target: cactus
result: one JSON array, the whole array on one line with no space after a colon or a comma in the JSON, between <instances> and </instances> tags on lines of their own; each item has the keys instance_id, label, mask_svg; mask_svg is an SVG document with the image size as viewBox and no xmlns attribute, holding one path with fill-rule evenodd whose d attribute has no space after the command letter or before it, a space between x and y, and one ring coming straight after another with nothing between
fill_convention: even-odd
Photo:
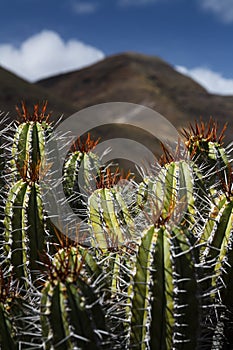
<instances>
[{"instance_id":1,"label":"cactus","mask_svg":"<svg viewBox=\"0 0 233 350\"><path fill-rule=\"evenodd\" d=\"M13 268L17 277L25 288L28 288L32 280L36 279L36 270L40 270L38 263L42 258L44 251L48 252L51 247L52 237L54 242L56 241L54 231L44 210L40 184L40 178L46 170L45 147L45 143L52 131L52 125L49 121L50 115L46 113L47 102L43 104L40 111L39 105L34 105L32 114L28 111L26 106L22 102L22 111L17 108L21 121L16 128L11 150L11 156L7 164L10 168L5 176L6 180L4 215L3 223L5 228L3 236L4 256L5 262L10 269ZM50 232L48 231L49 226Z\"/></svg>"},{"instance_id":2,"label":"cactus","mask_svg":"<svg viewBox=\"0 0 233 350\"><path fill-rule=\"evenodd\" d=\"M78 141L73 146L71 150L68 155L63 168L63 182L64 192L69 201L69 203L72 208L79 216L86 217L87 206L86 204L87 200L86 197L88 197L92 191L95 184L95 178L100 174L100 170L101 166L100 160L97 155L92 152L98 143L99 139L95 141L91 139L90 134L88 134L87 138L83 143L79 137ZM82 184L82 188L79 188L81 182ZM82 170L82 174L80 174L80 169Z\"/></svg>"},{"instance_id":3,"label":"cactus","mask_svg":"<svg viewBox=\"0 0 233 350\"><path fill-rule=\"evenodd\" d=\"M229 152L227 148L223 146L224 133L226 129L226 123L222 130L218 134L218 125L211 117L209 122L205 123L201 121L194 126L190 125L189 130L183 130L183 135L186 139L185 143L192 159L196 164L199 168L202 174L202 177L206 179L208 183L208 188L209 185L217 187L219 180L219 176L224 177L225 172L228 172L228 169L230 161L230 156Z\"/></svg>"},{"instance_id":4,"label":"cactus","mask_svg":"<svg viewBox=\"0 0 233 350\"><path fill-rule=\"evenodd\" d=\"M195 210L194 185L195 179L193 175L193 171L191 165L188 161L180 161L170 160L172 161L166 162L156 175L144 178L143 182L139 183L137 194L137 207L141 210L149 213L152 209L155 217L161 217L163 219L167 217L168 213L175 222L183 221L185 213L187 219L191 221L194 216Z\"/></svg>"},{"instance_id":5,"label":"cactus","mask_svg":"<svg viewBox=\"0 0 233 350\"><path fill-rule=\"evenodd\" d=\"M4 233L1 237L1 262L8 274L13 270L14 287L17 283L21 287L15 296L8 287L8 278L2 274L0 280L0 345L2 349L32 348L61 349L159 349L193 349L220 350L229 347L232 337L233 304L232 300L233 286L233 251L232 247L233 219L232 171L229 150L223 144L224 129L218 134L216 123L211 120L208 124L200 123L190 127L184 134L191 160L182 160L169 154L166 150L158 171L147 177L136 187L131 181L118 181L129 177L119 176L119 169L113 174L109 167L102 169L99 158L92 151L97 143L88 136L83 143L79 139L67 156L63 169L63 183L64 191L73 210L87 221L85 236L89 237L89 247L73 246L67 239L67 246L55 253L51 249L53 227L47 223L41 191L40 178L46 170L45 155L46 142L53 129L43 104L41 111L36 104L31 115L23 104L22 112L18 110L22 122L17 127L13 141L10 160L4 164L5 169L0 179L3 185L0 199L4 208ZM46 277L43 272L46 268L44 257L45 251L49 262ZM0 147L0 160L7 158ZM4 170L0 161L0 171Z\"/></svg>"},{"instance_id":6,"label":"cactus","mask_svg":"<svg viewBox=\"0 0 233 350\"><path fill-rule=\"evenodd\" d=\"M222 337L218 336L226 343L231 341L232 337L231 325L229 325L229 321L227 315L232 317L233 307L232 299L230 295L233 290L232 270L233 262L232 242L233 238L233 205L232 188L233 178L231 174L226 182L222 182L222 194L219 195L212 204L212 206L209 217L206 221L204 228L201 232L199 242L203 246L200 251L200 260L205 268L205 275L206 277L204 281L205 289L210 288L215 298L219 303L219 314L222 318L224 332Z\"/></svg>"},{"instance_id":7,"label":"cactus","mask_svg":"<svg viewBox=\"0 0 233 350\"><path fill-rule=\"evenodd\" d=\"M0 348L3 350L17 350L16 341L16 336L17 332L10 313L10 307L15 295L11 288L11 282L10 277L8 280L4 275L3 271L0 267L0 330L1 328L0 336Z\"/></svg>"},{"instance_id":8,"label":"cactus","mask_svg":"<svg viewBox=\"0 0 233 350\"><path fill-rule=\"evenodd\" d=\"M6 151L9 147L9 142L8 138L9 136L8 134L11 127L11 123L9 123L7 116L4 116L4 114L0 112L0 118L2 118L0 121L0 233L1 235L4 229L3 223L4 217L4 202L6 195L6 180L5 176L7 152ZM6 122L9 125L5 126ZM0 252L1 250L1 245L0 247ZM1 257L0 260L1 262Z\"/></svg>"},{"instance_id":9,"label":"cactus","mask_svg":"<svg viewBox=\"0 0 233 350\"><path fill-rule=\"evenodd\" d=\"M33 273L38 269L38 263L41 259L42 252L49 250L49 234L47 231L44 216L42 200L38 180L39 175L38 171L40 165L39 165L29 170L26 165L21 169L20 174L21 179L19 180L10 188L6 202L5 209L5 215L4 224L5 228L4 237L5 258L7 265L11 268L13 267L15 275L20 278L22 283L26 286L31 282Z\"/></svg>"},{"instance_id":10,"label":"cactus","mask_svg":"<svg viewBox=\"0 0 233 350\"><path fill-rule=\"evenodd\" d=\"M91 246L98 247L103 250L121 245L128 241L135 239L135 230L134 221L131 215L128 205L116 184L125 177L122 175L118 174L119 169L116 169L115 174L112 174L110 168L107 167L106 174L102 172L98 183L97 184L98 189L94 191L88 199L88 221L90 228L90 236ZM130 177L129 173L125 178L126 180Z\"/></svg>"},{"instance_id":11,"label":"cactus","mask_svg":"<svg viewBox=\"0 0 233 350\"><path fill-rule=\"evenodd\" d=\"M33 112L31 113L28 111L26 105L22 102L22 111L17 107L18 114L20 118L20 122L16 128L12 146L12 155L10 163L13 179L20 180L20 174L18 169L22 169L25 165L27 169L32 168L39 164L41 165L41 172L44 168L45 164L45 145L46 139L52 131L52 126L50 122L49 123L50 114L46 114L47 103L44 103L40 109L38 104L34 105Z\"/></svg>"},{"instance_id":12,"label":"cactus","mask_svg":"<svg viewBox=\"0 0 233 350\"><path fill-rule=\"evenodd\" d=\"M48 279L42 291L41 306L41 320L43 336L46 344L46 348L50 349L52 345L58 349L74 349L74 347L85 349L103 349L107 332L104 316L100 303L92 287L81 276L80 272L82 268L82 264L79 260L77 250L71 248L65 251L58 252L49 267L49 274Z\"/></svg>"},{"instance_id":13,"label":"cactus","mask_svg":"<svg viewBox=\"0 0 233 350\"><path fill-rule=\"evenodd\" d=\"M199 301L197 295L198 286L195 277L195 268L189 241L181 230L176 230L173 232L168 231L166 226L162 225L158 227L152 225L143 233L136 260L135 272L133 276L129 290L131 301L130 339L129 348L142 349L169 349L174 348L179 349L181 344L185 344L185 349L195 349L198 341L199 321ZM195 314L195 317L190 316Z\"/></svg>"}]
</instances>

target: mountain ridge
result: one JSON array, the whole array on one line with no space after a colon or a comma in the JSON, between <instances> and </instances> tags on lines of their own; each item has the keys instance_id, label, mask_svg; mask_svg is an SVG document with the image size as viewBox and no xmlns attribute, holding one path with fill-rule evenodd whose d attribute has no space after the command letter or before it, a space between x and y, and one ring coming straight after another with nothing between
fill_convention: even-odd
<instances>
[{"instance_id":1,"label":"mountain ridge","mask_svg":"<svg viewBox=\"0 0 233 350\"><path fill-rule=\"evenodd\" d=\"M30 105L38 101L49 100L48 109L53 111L53 120L57 119L64 113L64 118L84 108L105 102L129 102L147 106L157 111L170 121L177 128L187 127L189 123L202 117L205 122L210 116L219 121L220 127L229 122L226 137L227 141L231 141L233 128L232 122L233 116L233 96L222 96L208 93L204 88L192 79L177 72L173 66L157 56L149 56L132 52L127 52L108 57L88 67L50 77L31 84L0 67L0 110L10 111L10 117L15 118L15 105L24 99Z\"/></svg>"},{"instance_id":2,"label":"mountain ridge","mask_svg":"<svg viewBox=\"0 0 233 350\"><path fill-rule=\"evenodd\" d=\"M191 122L200 117L204 120L208 120L210 116L219 121L220 127L231 120L233 116L233 96L223 96L208 93L202 86L190 78L176 71L174 67L160 58L129 52L108 57L103 60L83 69L59 75L39 81L37 84L51 92L68 100L79 110L86 107L100 103L121 101L142 104L154 109L165 117L177 127L184 127ZM232 132L232 125L229 126L227 133L228 140Z\"/></svg>"},{"instance_id":3,"label":"mountain ridge","mask_svg":"<svg viewBox=\"0 0 233 350\"><path fill-rule=\"evenodd\" d=\"M44 101L49 101L48 109L52 111L54 120L58 119L62 114L67 115L67 116L74 112L75 108L65 101L61 101L61 99L55 96L48 91L42 88L36 84L30 83L11 72L7 70L0 66L0 111L4 114L8 114L9 119L14 120L17 116L15 108L16 105L20 105L23 100L29 107L36 103L41 103Z\"/></svg>"}]
</instances>

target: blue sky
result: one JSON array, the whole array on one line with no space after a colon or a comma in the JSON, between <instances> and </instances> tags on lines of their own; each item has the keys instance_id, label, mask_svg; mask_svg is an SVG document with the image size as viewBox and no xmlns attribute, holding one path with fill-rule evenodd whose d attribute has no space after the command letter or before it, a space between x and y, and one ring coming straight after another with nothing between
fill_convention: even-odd
<instances>
[{"instance_id":1,"label":"blue sky","mask_svg":"<svg viewBox=\"0 0 233 350\"><path fill-rule=\"evenodd\" d=\"M233 94L233 0L82 0L70 0L66 1L52 0L1 0L0 5L0 64L32 82L40 78L82 67L97 61L109 55L126 51L132 51L159 56L173 65L181 72L188 75L201 82L210 91L226 94Z\"/></svg>"}]
</instances>

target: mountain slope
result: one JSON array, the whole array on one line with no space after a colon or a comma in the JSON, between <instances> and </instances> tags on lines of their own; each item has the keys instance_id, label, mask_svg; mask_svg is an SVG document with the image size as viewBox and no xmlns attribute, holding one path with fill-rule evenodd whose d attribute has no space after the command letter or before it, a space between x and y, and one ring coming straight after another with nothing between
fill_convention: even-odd
<instances>
[{"instance_id":1,"label":"mountain slope","mask_svg":"<svg viewBox=\"0 0 233 350\"><path fill-rule=\"evenodd\" d=\"M16 118L15 105L20 103L22 100L27 102L29 106L42 101L47 100L49 101L48 107L49 111L53 111L53 118L56 119L61 115L64 114L68 116L76 110L69 102L66 102L59 97L54 97L53 94L37 85L29 83L3 68L0 66L0 111L7 113L9 112L9 117L12 119Z\"/></svg>"},{"instance_id":2,"label":"mountain slope","mask_svg":"<svg viewBox=\"0 0 233 350\"><path fill-rule=\"evenodd\" d=\"M39 81L37 84L46 89L55 95L63 98L73 104L77 110L99 103L116 101L131 102L146 105L156 110L166 117L177 127L185 127L189 122L202 116L204 120L212 116L219 121L220 125L232 119L233 115L233 97L226 97L209 94L205 89L191 79L175 71L173 67L159 58L132 53L126 53L106 58L106 59L96 64L84 69L60 75ZM232 133L232 123L230 123L227 134L229 140Z\"/></svg>"}]
</instances>

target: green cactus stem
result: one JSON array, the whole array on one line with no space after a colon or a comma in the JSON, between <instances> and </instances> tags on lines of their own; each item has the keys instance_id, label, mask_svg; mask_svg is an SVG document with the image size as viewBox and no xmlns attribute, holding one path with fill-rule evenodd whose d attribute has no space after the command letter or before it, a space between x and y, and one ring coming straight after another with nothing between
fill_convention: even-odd
<instances>
[{"instance_id":1,"label":"green cactus stem","mask_svg":"<svg viewBox=\"0 0 233 350\"><path fill-rule=\"evenodd\" d=\"M119 176L119 168L113 175L108 167L106 174L101 174L99 182L97 184L98 189L94 191L88 199L88 220L90 228L91 244L93 246L102 249L115 248L135 239L135 228L134 221L130 212L128 203L124 199L118 186L117 188L117 182L124 178L124 176ZM128 174L125 179L129 178L130 174Z\"/></svg>"},{"instance_id":2,"label":"green cactus stem","mask_svg":"<svg viewBox=\"0 0 233 350\"><path fill-rule=\"evenodd\" d=\"M149 213L153 211L153 216L164 219L169 215L176 223L182 221L186 217L187 220L193 221L195 211L194 182L194 178L191 163L183 160L181 161L172 161L166 164L159 170L158 174L145 178L139 185L137 193L137 205L138 209Z\"/></svg>"},{"instance_id":3,"label":"green cactus stem","mask_svg":"<svg viewBox=\"0 0 233 350\"><path fill-rule=\"evenodd\" d=\"M103 349L103 345L107 334L104 315L98 299L92 287L88 285L84 278L81 277L80 272L82 268L77 251L72 248L65 251L58 252L55 257L49 268L49 274L48 279L42 291L41 306L41 320L43 336L47 350L53 346L57 349L70 349L78 348L95 350L99 349Z\"/></svg>"},{"instance_id":4,"label":"green cactus stem","mask_svg":"<svg viewBox=\"0 0 233 350\"><path fill-rule=\"evenodd\" d=\"M194 262L190 248L190 244L181 230L171 232L163 225L159 227L152 225L143 234L136 260L135 273L132 279L129 289L129 294L132 300L131 305L130 340L129 348L142 349L189 349L195 349L197 345L199 322L199 311L198 307L199 303L197 293L197 283L195 277L195 273ZM195 319L191 316L195 314Z\"/></svg>"},{"instance_id":5,"label":"green cactus stem","mask_svg":"<svg viewBox=\"0 0 233 350\"><path fill-rule=\"evenodd\" d=\"M233 262L233 252L232 248L233 234L233 207L232 184L233 179L231 174L226 183L222 183L222 189L224 193L219 196L212 205L209 217L203 230L200 236L200 244L203 246L200 252L200 260L205 268L205 273L208 278L205 278L203 283L206 289L212 291L212 296L220 306L218 319L222 318L223 326L222 342L230 344L233 334L232 329L228 317L232 319L233 307L232 297L233 287L233 276L232 272Z\"/></svg>"},{"instance_id":6,"label":"green cactus stem","mask_svg":"<svg viewBox=\"0 0 233 350\"><path fill-rule=\"evenodd\" d=\"M31 281L32 273L39 269L38 262L41 261L42 255L44 251L49 251L49 234L47 230L44 215L42 199L38 182L39 172L38 170L40 165L39 165L29 170L26 165L21 169L20 174L21 179L19 180L10 188L6 202L5 209L5 215L4 224L5 228L4 237L5 260L9 268L13 268L15 274L21 281L25 285Z\"/></svg>"},{"instance_id":7,"label":"green cactus stem","mask_svg":"<svg viewBox=\"0 0 233 350\"><path fill-rule=\"evenodd\" d=\"M223 144L224 135L226 128L226 123L222 129L218 134L218 125L211 117L209 122L205 123L201 121L198 123L196 122L195 126L190 125L189 129L183 131L183 135L186 139L185 143L192 159L196 164L201 171L203 176L206 180L206 184L208 181L208 187L212 186L217 187L219 181L219 177L224 178L225 174L228 170L230 161L230 156L226 148Z\"/></svg>"},{"instance_id":8,"label":"green cactus stem","mask_svg":"<svg viewBox=\"0 0 233 350\"><path fill-rule=\"evenodd\" d=\"M86 216L86 206L87 198L92 191L96 183L95 178L99 176L100 172L101 165L99 157L93 152L93 150L99 142L99 139L95 141L91 139L89 132L87 138L83 143L79 138L77 142L73 146L71 150L68 155L63 168L63 184L64 192L69 201L69 203L74 211L80 216ZM80 188L80 183L82 184L82 188Z\"/></svg>"},{"instance_id":9,"label":"green cactus stem","mask_svg":"<svg viewBox=\"0 0 233 350\"><path fill-rule=\"evenodd\" d=\"M47 103L43 104L40 111L39 105L34 105L33 112L31 113L28 111L26 105L22 102L22 112L17 106L17 110L20 118L20 121L16 129L12 147L12 158L10 163L11 167L12 177L16 176L16 180L20 178L20 174L18 170L23 168L26 164L27 169L34 167L40 162L41 167L41 171L43 171L45 164L45 145L46 139L52 131L52 127L49 121L50 114L46 114Z\"/></svg>"}]
</instances>

